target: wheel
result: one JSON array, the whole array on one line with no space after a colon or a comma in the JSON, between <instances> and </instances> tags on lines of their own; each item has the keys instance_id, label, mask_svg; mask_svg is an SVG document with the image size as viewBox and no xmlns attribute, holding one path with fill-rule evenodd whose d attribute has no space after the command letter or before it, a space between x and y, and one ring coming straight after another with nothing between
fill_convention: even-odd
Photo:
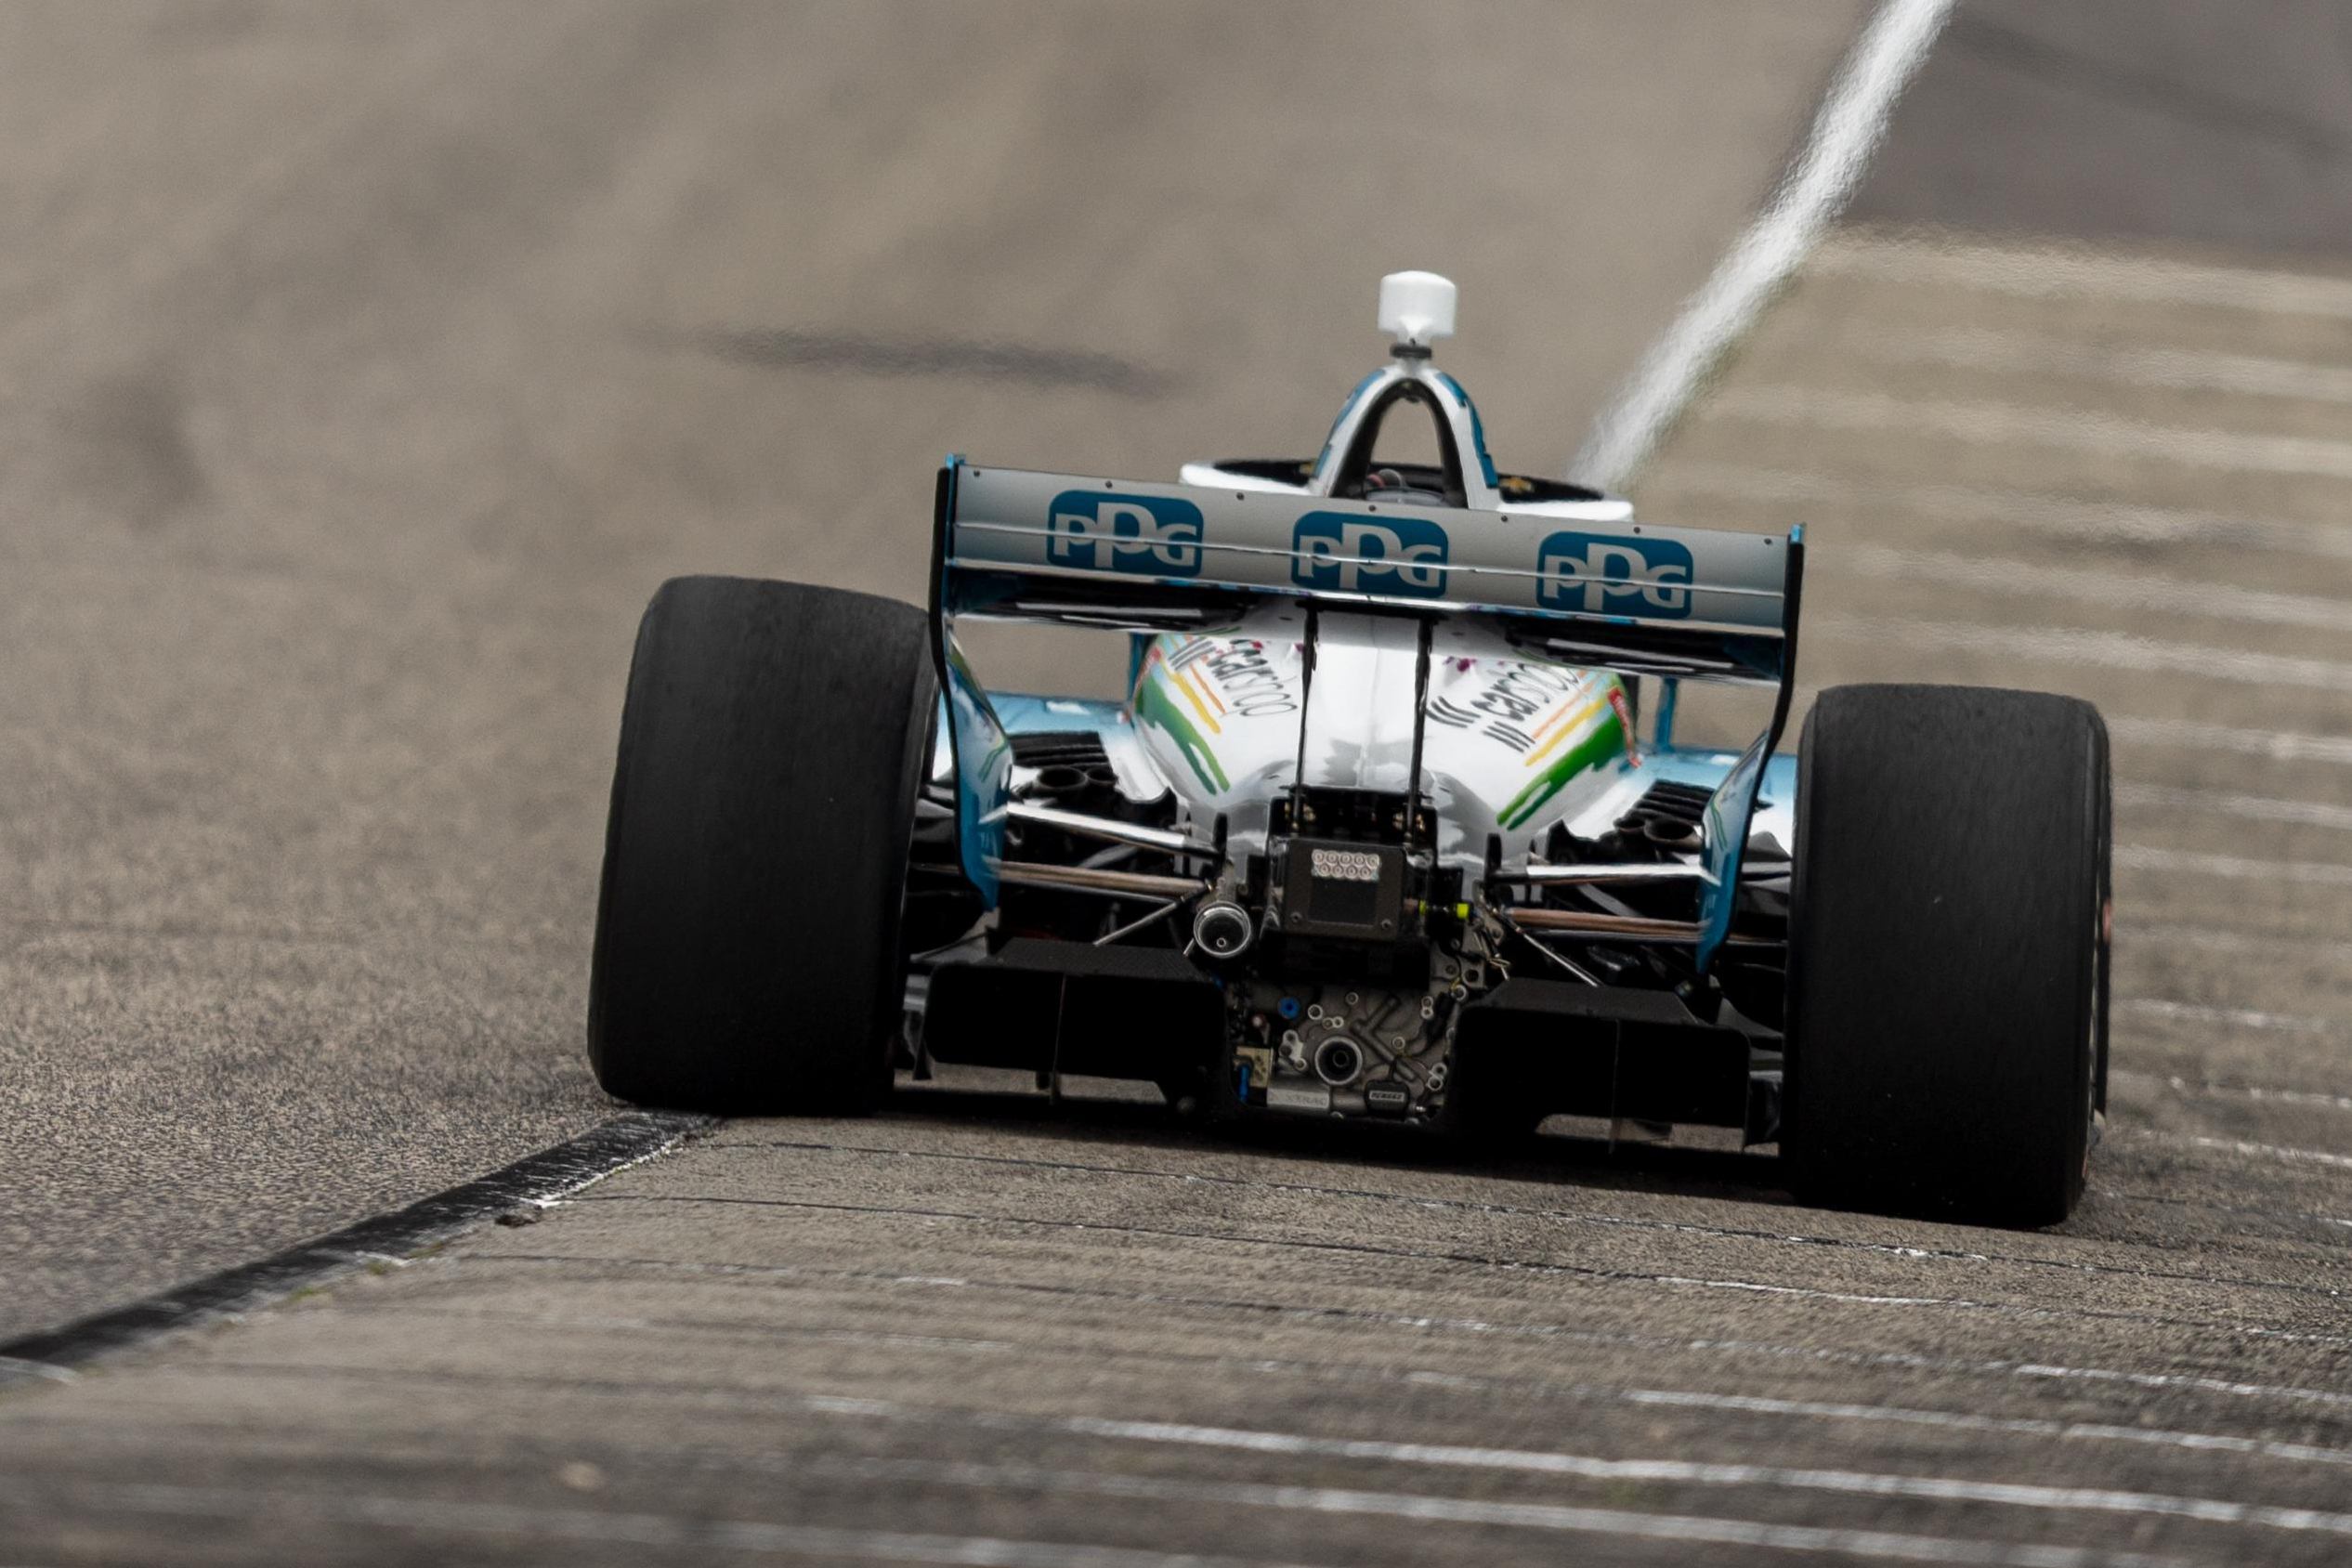
<instances>
[{"instance_id":1,"label":"wheel","mask_svg":"<svg viewBox=\"0 0 2352 1568\"><path fill-rule=\"evenodd\" d=\"M671 580L656 594L641 622L625 700L610 806L590 987L588 1053L600 1084L623 1100L728 1114L854 1114L872 1110L890 1085L890 1051L903 1003L902 909L916 797L926 769L937 693L924 615L909 606L864 595L787 583L704 577Z\"/></svg>"},{"instance_id":2,"label":"wheel","mask_svg":"<svg viewBox=\"0 0 2352 1568\"><path fill-rule=\"evenodd\" d=\"M2107 734L2096 709L2071 698L1968 687L1868 686L1823 692L1805 727L1800 755L1792 906L1784 1156L1800 1198L1836 1206L2028 1227L2064 1220L2083 1193L2103 1053L2110 794Z\"/></svg>"}]
</instances>

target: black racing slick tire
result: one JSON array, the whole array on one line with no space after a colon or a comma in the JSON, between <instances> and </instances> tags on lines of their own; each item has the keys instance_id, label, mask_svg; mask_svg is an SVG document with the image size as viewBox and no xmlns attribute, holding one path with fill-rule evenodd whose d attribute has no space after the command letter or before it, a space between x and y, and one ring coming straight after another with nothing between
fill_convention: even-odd
<instances>
[{"instance_id":1,"label":"black racing slick tire","mask_svg":"<svg viewBox=\"0 0 2352 1568\"><path fill-rule=\"evenodd\" d=\"M917 794L927 767L937 687L923 613L903 604L843 590L699 576L669 581L655 595L640 625L621 725L590 986L588 1044L593 1068L605 1090L630 1102L727 1114L858 1114L873 1109L890 1086L890 1054L903 1004L902 905Z\"/></svg>"},{"instance_id":2,"label":"black racing slick tire","mask_svg":"<svg viewBox=\"0 0 2352 1568\"><path fill-rule=\"evenodd\" d=\"M2066 1219L2082 1196L2102 1078L2110 818L2108 738L2097 711L2079 700L2048 695L1956 686L1862 686L1823 691L1806 724L1800 754L1790 928L1789 1005L1782 1152L1797 1196L1810 1203L2011 1226L2040 1226Z\"/></svg>"}]
</instances>

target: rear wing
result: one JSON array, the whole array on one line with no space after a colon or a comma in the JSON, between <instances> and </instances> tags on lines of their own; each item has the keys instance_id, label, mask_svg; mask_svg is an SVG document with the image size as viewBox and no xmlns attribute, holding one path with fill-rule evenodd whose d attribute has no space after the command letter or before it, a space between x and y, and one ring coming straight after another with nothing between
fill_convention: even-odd
<instances>
[{"instance_id":1,"label":"rear wing","mask_svg":"<svg viewBox=\"0 0 2352 1568\"><path fill-rule=\"evenodd\" d=\"M1252 599L1274 595L1420 615L1482 614L1501 620L1510 634L1566 661L1666 677L1781 682L1785 673L1802 559L1801 538L1384 503L977 467L951 459L938 478L934 580L942 614L1146 631L1180 630L1228 621Z\"/></svg>"},{"instance_id":2,"label":"rear wing","mask_svg":"<svg viewBox=\"0 0 2352 1568\"><path fill-rule=\"evenodd\" d=\"M994 827L979 803L1001 798L1007 764L1002 737L947 628L956 617L1006 619L1138 632L1175 631L1230 623L1251 601L1276 595L1355 610L1491 617L1515 640L1561 661L1667 680L1698 679L1771 684L1778 688L1771 720L1713 793L1705 812L1696 962L1704 972L1729 934L1743 856L1765 767L1784 730L1791 700L1803 564L1802 529L1777 535L1666 528L1521 514L1341 501L1320 497L973 467L952 457L939 474L934 520L934 629L960 781L959 834L968 875L993 899Z\"/></svg>"}]
</instances>

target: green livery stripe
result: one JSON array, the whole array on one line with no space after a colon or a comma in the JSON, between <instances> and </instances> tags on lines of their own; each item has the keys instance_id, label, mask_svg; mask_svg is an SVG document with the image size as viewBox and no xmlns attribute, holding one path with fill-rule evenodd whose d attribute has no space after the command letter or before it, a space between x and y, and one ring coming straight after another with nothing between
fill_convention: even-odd
<instances>
[{"instance_id":1,"label":"green livery stripe","mask_svg":"<svg viewBox=\"0 0 2352 1568\"><path fill-rule=\"evenodd\" d=\"M1574 777L1608 760L1621 750L1622 739L1614 715L1604 709L1602 720L1585 737L1567 749L1544 772L1533 779L1504 806L1498 817L1504 827L1515 829L1522 825Z\"/></svg>"},{"instance_id":2,"label":"green livery stripe","mask_svg":"<svg viewBox=\"0 0 2352 1568\"><path fill-rule=\"evenodd\" d=\"M1165 680L1147 677L1138 685L1135 696L1137 716L1156 725L1170 735L1205 788L1213 792L1223 792L1231 784L1216 755L1169 691Z\"/></svg>"}]
</instances>

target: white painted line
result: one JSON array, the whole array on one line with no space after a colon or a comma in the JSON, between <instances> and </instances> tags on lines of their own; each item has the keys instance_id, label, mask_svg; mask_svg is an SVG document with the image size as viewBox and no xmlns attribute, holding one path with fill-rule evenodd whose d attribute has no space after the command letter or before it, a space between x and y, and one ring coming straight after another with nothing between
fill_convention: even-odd
<instances>
[{"instance_id":1,"label":"white painted line","mask_svg":"<svg viewBox=\"0 0 2352 1568\"><path fill-rule=\"evenodd\" d=\"M2352 765L2352 738L2239 728L2184 720L2107 714L2105 719L2111 738L2136 743L2257 755L2281 761L2310 761Z\"/></svg>"},{"instance_id":2,"label":"white painted line","mask_svg":"<svg viewBox=\"0 0 2352 1568\"><path fill-rule=\"evenodd\" d=\"M1940 622L1909 619L1827 615L1806 617L1808 635L1841 635L1877 641L1888 647L1914 651L1923 647L1965 648L2048 662L2124 670L2165 672L2257 685L2290 685L2331 690L2352 689L2352 662L2260 653L2218 646L2162 641L2134 634L2051 626Z\"/></svg>"},{"instance_id":3,"label":"white painted line","mask_svg":"<svg viewBox=\"0 0 2352 1568\"><path fill-rule=\"evenodd\" d=\"M2010 374L2041 374L2116 382L2132 386L2352 404L2352 367L2223 352L2063 340L2046 335L1961 329L1933 333L1888 332L1840 339L1840 347L1879 363L1923 364Z\"/></svg>"},{"instance_id":4,"label":"white painted line","mask_svg":"<svg viewBox=\"0 0 2352 1568\"><path fill-rule=\"evenodd\" d=\"M2005 595L2030 595L2162 611L2171 615L2304 626L2352 634L2352 602L2332 597L2286 594L2188 581L2176 576L2138 575L1938 551L1901 549L1864 543L1836 542L1809 556L1809 586L1849 571L1868 577L1914 582L1926 587L1959 586Z\"/></svg>"},{"instance_id":5,"label":"white painted line","mask_svg":"<svg viewBox=\"0 0 2352 1568\"><path fill-rule=\"evenodd\" d=\"M1604 489L1616 488L1647 457L1729 346L1749 328L1767 301L1810 252L1850 196L1885 132L1893 106L1948 19L1953 0L1884 0L1849 53L1816 117L1804 148L1761 212L1644 357L1627 384L1596 423L1570 465L1570 474Z\"/></svg>"},{"instance_id":6,"label":"white painted line","mask_svg":"<svg viewBox=\"0 0 2352 1568\"><path fill-rule=\"evenodd\" d=\"M1734 506L1757 502L1915 515L1966 522L2016 525L2068 539L2111 546L2204 545L2254 548L2352 559L2352 524L2214 514L2018 490L1853 478L1744 464L1679 458L1654 477L1659 490L1723 498ZM1727 526L1743 526L1733 512Z\"/></svg>"},{"instance_id":7,"label":"white painted line","mask_svg":"<svg viewBox=\"0 0 2352 1568\"><path fill-rule=\"evenodd\" d=\"M2319 803L2126 780L2113 784L2113 795L2117 804L2160 809L2202 812L2254 820L2352 831L2352 807Z\"/></svg>"},{"instance_id":8,"label":"white painted line","mask_svg":"<svg viewBox=\"0 0 2352 1568\"><path fill-rule=\"evenodd\" d=\"M1831 430L1902 433L2008 448L2021 443L2125 458L2143 463L2205 468L2228 473L2256 472L2352 479L2352 442L2335 439L2156 425L2079 408L2046 408L1992 402L1903 399L1884 392L1839 390L1784 384L1731 388L1713 398L1705 407L1706 418Z\"/></svg>"},{"instance_id":9,"label":"white painted line","mask_svg":"<svg viewBox=\"0 0 2352 1568\"><path fill-rule=\"evenodd\" d=\"M2277 314L2352 320L2352 278L2223 267L2120 255L2086 247L2007 247L1936 239L1904 240L1854 233L1836 237L1817 249L1809 270L1816 274L1977 290L2032 298L2096 296L2135 302L2210 307Z\"/></svg>"},{"instance_id":10,"label":"white painted line","mask_svg":"<svg viewBox=\"0 0 2352 1568\"><path fill-rule=\"evenodd\" d=\"M2152 999L2128 999L2114 1003L2114 1011L2120 1013L2270 1031L2324 1036L2340 1035L2352 1036L2352 1019L2298 1015Z\"/></svg>"},{"instance_id":11,"label":"white painted line","mask_svg":"<svg viewBox=\"0 0 2352 1568\"><path fill-rule=\"evenodd\" d=\"M2116 844L2111 852L2115 867L2238 879L2352 886L2352 865L2320 862L2263 860L2224 855L2176 850L2161 846Z\"/></svg>"}]
</instances>

